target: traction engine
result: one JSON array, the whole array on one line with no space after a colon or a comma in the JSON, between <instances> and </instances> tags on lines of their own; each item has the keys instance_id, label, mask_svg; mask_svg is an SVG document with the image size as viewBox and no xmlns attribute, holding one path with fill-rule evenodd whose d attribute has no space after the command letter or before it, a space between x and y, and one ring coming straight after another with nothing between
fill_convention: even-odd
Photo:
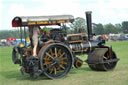
<instances>
[{"instance_id":1,"label":"traction engine","mask_svg":"<svg viewBox=\"0 0 128 85\"><path fill-rule=\"evenodd\" d=\"M92 31L91 14L91 12L86 12L87 30L88 34L84 33L72 34L68 34L68 35L60 29L54 29L50 30L50 34L49 36L45 34L40 36L39 39L39 43L38 47L37 52L39 59L31 58L32 54L32 46L29 47L21 43L20 46L17 46L13 48L12 55L12 59L15 65L16 64L20 64L21 68L21 71L23 74L26 73L30 74L30 76L35 77L37 77L43 74L49 78L54 79L61 78L65 76L71 71L72 67L80 68L83 64L85 61L92 70L101 71L106 71L114 69L116 65L119 60L116 55L116 53L111 49L113 48L105 45L105 40L93 40L94 33L93 35ZM61 23L67 23L71 22L71 24L74 20L74 17L71 15L60 15L56 16L50 16L30 17L15 17L12 21L12 26L15 27L20 27L21 31L21 41L22 39L22 27L24 27L24 35L26 41L26 27L30 26L34 26L36 25L40 26L53 25L61 25ZM75 55L83 55L86 54L88 55L87 60L82 60L78 57Z\"/></svg>"}]
</instances>

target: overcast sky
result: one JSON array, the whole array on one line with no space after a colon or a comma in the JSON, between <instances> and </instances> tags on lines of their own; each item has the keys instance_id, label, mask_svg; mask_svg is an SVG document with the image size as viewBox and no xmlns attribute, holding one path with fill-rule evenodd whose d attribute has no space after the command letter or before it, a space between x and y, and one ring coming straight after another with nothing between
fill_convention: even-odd
<instances>
[{"instance_id":1,"label":"overcast sky","mask_svg":"<svg viewBox=\"0 0 128 85\"><path fill-rule=\"evenodd\" d=\"M11 23L12 19L16 16L34 16L51 15L69 14L70 14L74 16L75 17L81 17L85 18L85 11L92 11L92 21L95 23L99 23L106 24L111 23L113 24L120 23L123 21L128 21L128 0L0 0L0 30L8 30L15 29L11 27Z\"/></svg>"}]
</instances>

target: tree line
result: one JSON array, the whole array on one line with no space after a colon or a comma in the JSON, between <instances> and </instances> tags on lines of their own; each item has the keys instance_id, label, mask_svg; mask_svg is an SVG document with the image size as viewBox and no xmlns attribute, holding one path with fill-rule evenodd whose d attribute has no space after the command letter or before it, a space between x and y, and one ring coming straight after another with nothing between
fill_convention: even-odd
<instances>
[{"instance_id":1,"label":"tree line","mask_svg":"<svg viewBox=\"0 0 128 85\"><path fill-rule=\"evenodd\" d=\"M102 23L97 23L99 24L95 23L92 23L92 29L93 33L97 34L96 35L106 34L115 33L113 34L124 33L128 33L128 21L124 21L120 24L116 24L114 25L110 23L108 24L103 25ZM62 27L61 25L62 30L68 33L69 34L84 32L87 32L87 27L86 20L84 18L78 17L77 17L73 23L68 26L65 25L65 23ZM17 30L6 30L0 31L0 39L13 38L21 38L21 34L24 35L25 35L24 32L24 30L20 31L20 29L15 29ZM26 29L25 31L27 35L25 36L28 36L28 30ZM51 28L43 27L45 28L45 30L49 29L53 29Z\"/></svg>"},{"instance_id":2,"label":"tree line","mask_svg":"<svg viewBox=\"0 0 128 85\"><path fill-rule=\"evenodd\" d=\"M24 36L28 36L28 30L25 30L26 33L24 35L24 30L20 31L19 29L14 29L16 30L4 30L0 31L0 39L13 38L21 38L21 34L23 39L24 38L26 37Z\"/></svg>"},{"instance_id":3,"label":"tree line","mask_svg":"<svg viewBox=\"0 0 128 85\"><path fill-rule=\"evenodd\" d=\"M93 23L92 24L92 29L93 33L95 33L97 35L106 34L110 34L110 33L114 34L123 33L128 33L128 21L124 21L120 24L116 24L114 25L110 23L108 24L103 25L102 23L97 23L99 24ZM81 31L82 32L87 32L87 25L85 19L79 17L75 19L75 23L74 21L73 24L71 26L72 29L68 30L74 33Z\"/></svg>"}]
</instances>

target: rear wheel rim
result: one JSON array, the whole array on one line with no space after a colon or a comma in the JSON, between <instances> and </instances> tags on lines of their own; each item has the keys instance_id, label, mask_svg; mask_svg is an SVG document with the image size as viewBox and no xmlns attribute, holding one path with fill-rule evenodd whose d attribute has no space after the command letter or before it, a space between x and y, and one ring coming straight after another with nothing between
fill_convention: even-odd
<instances>
[{"instance_id":1,"label":"rear wheel rim","mask_svg":"<svg viewBox=\"0 0 128 85\"><path fill-rule=\"evenodd\" d=\"M50 45L52 46L48 46L42 54L44 55L41 56L41 60L40 63L41 61L41 66L42 70L45 70L44 73L46 76L53 79L54 78L60 78L66 76L68 74L72 67L72 57L70 53L67 49L67 48L64 47L60 45Z\"/></svg>"}]
</instances>

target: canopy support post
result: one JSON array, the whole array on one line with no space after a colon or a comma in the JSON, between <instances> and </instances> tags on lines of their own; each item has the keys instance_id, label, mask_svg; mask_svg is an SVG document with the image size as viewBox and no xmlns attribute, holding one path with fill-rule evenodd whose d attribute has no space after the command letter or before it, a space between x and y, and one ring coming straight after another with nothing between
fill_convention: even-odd
<instances>
[{"instance_id":1,"label":"canopy support post","mask_svg":"<svg viewBox=\"0 0 128 85\"><path fill-rule=\"evenodd\" d=\"M22 42L22 27L20 27L21 37L20 35L21 39L21 44Z\"/></svg>"},{"instance_id":2,"label":"canopy support post","mask_svg":"<svg viewBox=\"0 0 128 85\"><path fill-rule=\"evenodd\" d=\"M24 27L24 31L25 43L25 47L27 43L26 42L26 34L25 25Z\"/></svg>"}]
</instances>

